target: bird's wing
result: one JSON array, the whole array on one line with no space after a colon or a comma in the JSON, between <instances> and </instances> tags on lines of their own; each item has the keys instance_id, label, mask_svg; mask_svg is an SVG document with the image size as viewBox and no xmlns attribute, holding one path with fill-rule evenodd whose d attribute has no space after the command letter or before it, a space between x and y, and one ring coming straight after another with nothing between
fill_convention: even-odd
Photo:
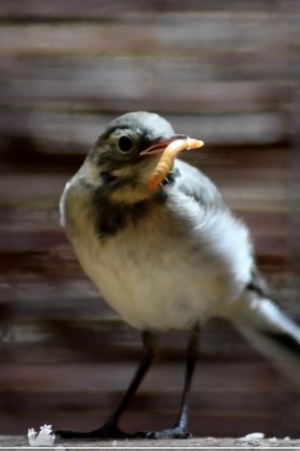
<instances>
[{"instance_id":1,"label":"bird's wing","mask_svg":"<svg viewBox=\"0 0 300 451\"><path fill-rule=\"evenodd\" d=\"M267 287L253 260L252 275L240 299L234 308L229 310L227 318L232 321L238 330L263 354L276 364L300 386L300 326L288 317L268 296ZM223 212L227 207L215 185L203 174L199 170L180 160L176 160L175 168L179 171L176 180L176 187L182 192L193 199L208 210L214 209L219 218L219 211ZM232 247L231 252L235 251Z\"/></svg>"},{"instance_id":2,"label":"bird's wing","mask_svg":"<svg viewBox=\"0 0 300 451\"><path fill-rule=\"evenodd\" d=\"M174 168L176 172L176 186L178 190L191 197L200 203L202 207L206 208L221 209L227 208L227 207L220 193L214 183L199 170L196 168L181 160L176 159Z\"/></svg>"}]
</instances>

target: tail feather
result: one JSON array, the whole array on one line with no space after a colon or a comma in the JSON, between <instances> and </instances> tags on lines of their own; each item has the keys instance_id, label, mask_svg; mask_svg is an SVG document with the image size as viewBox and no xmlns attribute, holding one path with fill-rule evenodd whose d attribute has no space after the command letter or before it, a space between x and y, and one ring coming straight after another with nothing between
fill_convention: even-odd
<instances>
[{"instance_id":1,"label":"tail feather","mask_svg":"<svg viewBox=\"0 0 300 451\"><path fill-rule=\"evenodd\" d=\"M270 359L300 387L300 327L293 321L277 306L269 298L256 297L255 299L251 294L251 298L247 297L241 304L241 308L236 311L232 319L236 327L246 339L252 343L263 355Z\"/></svg>"}]
</instances>

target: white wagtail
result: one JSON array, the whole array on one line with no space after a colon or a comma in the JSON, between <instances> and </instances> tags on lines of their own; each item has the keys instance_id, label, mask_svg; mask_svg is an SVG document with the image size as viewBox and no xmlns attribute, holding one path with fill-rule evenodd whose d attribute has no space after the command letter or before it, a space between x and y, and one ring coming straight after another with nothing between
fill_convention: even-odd
<instances>
[{"instance_id":1,"label":"white wagtail","mask_svg":"<svg viewBox=\"0 0 300 451\"><path fill-rule=\"evenodd\" d=\"M192 377L197 357L200 328L211 317L221 317L230 320L243 335L264 354L269 357L300 385L300 329L268 297L263 279L257 269L253 247L247 228L228 208L214 184L196 168L178 159L157 191L149 189L149 179L160 157L159 150L163 151L170 142L184 136L175 134L171 125L157 114L145 112L131 112L123 115L112 121L95 142L81 168L67 184L60 200L61 221L83 269L99 290L108 304L131 326L141 331L146 354L120 404L101 428L88 432L59 430L55 432L66 438L116 438L129 436L118 429L118 421L141 382L153 359L157 337L162 332L170 330L187 330L190 334L187 351L185 380L179 417L173 428L156 432L143 432L136 435L154 438L184 438L190 435L187 428L188 401Z\"/></svg>"}]
</instances>

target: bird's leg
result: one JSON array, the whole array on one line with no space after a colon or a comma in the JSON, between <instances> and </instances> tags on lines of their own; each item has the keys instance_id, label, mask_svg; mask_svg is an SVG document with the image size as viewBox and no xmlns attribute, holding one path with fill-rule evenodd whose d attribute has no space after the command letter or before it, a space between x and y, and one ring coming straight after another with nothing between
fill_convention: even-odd
<instances>
[{"instance_id":1,"label":"bird's leg","mask_svg":"<svg viewBox=\"0 0 300 451\"><path fill-rule=\"evenodd\" d=\"M125 433L118 428L118 422L122 414L127 407L130 401L136 392L151 364L155 355L156 345L157 341L156 336L149 332L144 332L142 336L144 347L146 351L146 354L139 366L124 396L116 409L105 422L103 426L95 430L89 432L85 432L68 430L56 430L54 434L66 439L92 439L127 438L131 435Z\"/></svg>"},{"instance_id":2,"label":"bird's leg","mask_svg":"<svg viewBox=\"0 0 300 451\"><path fill-rule=\"evenodd\" d=\"M190 336L187 349L186 366L183 395L182 394L180 413L174 427L170 429L159 431L138 432L134 437L140 437L152 439L177 438L188 438L192 435L187 431L189 399L192 379L198 356L199 341L200 335L200 330L199 325L193 328Z\"/></svg>"}]
</instances>

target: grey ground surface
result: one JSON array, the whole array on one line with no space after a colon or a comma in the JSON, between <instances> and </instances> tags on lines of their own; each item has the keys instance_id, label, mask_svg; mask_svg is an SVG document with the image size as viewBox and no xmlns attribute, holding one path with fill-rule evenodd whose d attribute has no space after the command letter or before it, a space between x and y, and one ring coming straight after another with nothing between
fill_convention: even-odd
<instances>
[{"instance_id":1,"label":"grey ground surface","mask_svg":"<svg viewBox=\"0 0 300 451\"><path fill-rule=\"evenodd\" d=\"M239 447L245 450L256 449L268 449L273 448L290 449L288 448L300 449L300 439L295 439L291 440L287 438L283 439L270 439L241 441L237 439L227 438L194 438L186 440L128 440L106 441L94 441L90 442L84 441L64 441L56 440L54 445L57 449L66 450L78 447L83 447L92 449L97 447L104 448L119 448L136 449L160 447L166 447L183 449L187 447L192 448L206 447L211 449L215 448L224 447L233 449ZM0 436L0 448L10 447L10 449L17 449L20 447L27 447L32 450L36 448L29 447L27 437L23 436ZM39 449L48 449L40 447Z\"/></svg>"}]
</instances>

